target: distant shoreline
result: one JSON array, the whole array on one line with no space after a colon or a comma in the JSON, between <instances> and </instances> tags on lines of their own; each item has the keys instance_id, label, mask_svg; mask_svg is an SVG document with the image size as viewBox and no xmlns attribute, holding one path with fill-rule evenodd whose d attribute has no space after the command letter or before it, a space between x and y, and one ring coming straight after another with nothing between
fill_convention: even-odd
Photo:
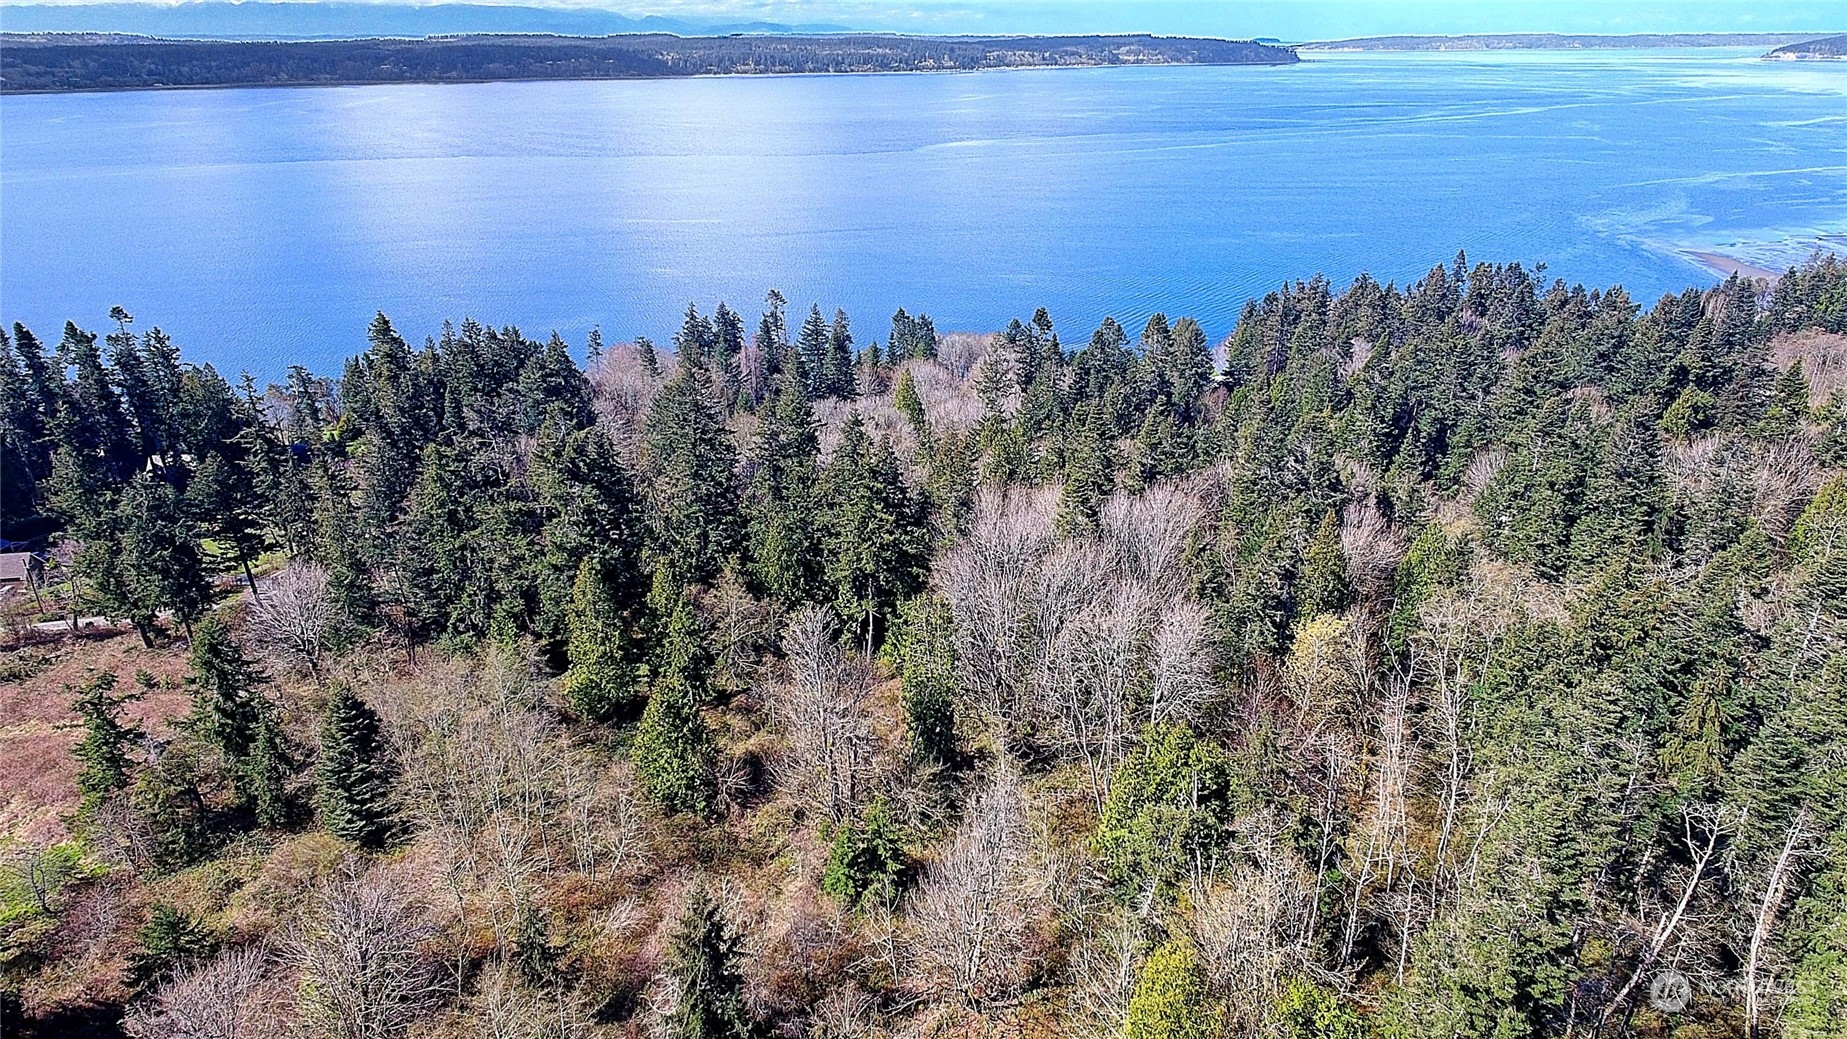
<instances>
[{"instance_id":1,"label":"distant shoreline","mask_svg":"<svg viewBox=\"0 0 1847 1039\"><path fill-rule=\"evenodd\" d=\"M1638 34L1617 35L1532 33L1522 34L1396 35L1307 42L1295 46L1299 52L1474 52L1527 50L1544 51L1628 50L1633 49L1689 49L1731 47L1760 47L1778 48L1833 36L1837 31L1748 33Z\"/></svg>"},{"instance_id":2,"label":"distant shoreline","mask_svg":"<svg viewBox=\"0 0 1847 1039\"><path fill-rule=\"evenodd\" d=\"M1724 254L1704 251L1689 251L1685 254L1702 265L1718 273L1729 276L1734 274L1751 279L1760 279L1775 282L1782 277L1781 273L1757 266Z\"/></svg>"},{"instance_id":3,"label":"distant shoreline","mask_svg":"<svg viewBox=\"0 0 1847 1039\"><path fill-rule=\"evenodd\" d=\"M1003 69L1197 65L1283 66L1300 62L1293 49L1248 41L1142 35L1041 37L930 37L897 35L696 37L649 34L590 38L510 35L302 42L196 41L131 37L79 38L0 34L0 95L169 89L665 79L718 75L772 75L983 71Z\"/></svg>"}]
</instances>

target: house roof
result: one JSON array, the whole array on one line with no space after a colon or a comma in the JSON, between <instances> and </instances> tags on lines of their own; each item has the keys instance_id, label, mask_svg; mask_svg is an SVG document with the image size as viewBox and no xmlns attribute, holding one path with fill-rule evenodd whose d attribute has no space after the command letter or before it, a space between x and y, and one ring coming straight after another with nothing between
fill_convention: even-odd
<instances>
[{"instance_id":1,"label":"house roof","mask_svg":"<svg viewBox=\"0 0 1847 1039\"><path fill-rule=\"evenodd\" d=\"M42 565L33 553L19 552L0 554L0 582L25 582L29 575L40 569Z\"/></svg>"}]
</instances>

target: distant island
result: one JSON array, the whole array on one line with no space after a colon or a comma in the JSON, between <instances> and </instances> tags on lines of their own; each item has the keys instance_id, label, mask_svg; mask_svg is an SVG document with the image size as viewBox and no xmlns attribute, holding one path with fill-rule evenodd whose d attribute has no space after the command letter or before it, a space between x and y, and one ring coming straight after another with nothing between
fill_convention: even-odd
<instances>
[{"instance_id":1,"label":"distant island","mask_svg":"<svg viewBox=\"0 0 1847 1039\"><path fill-rule=\"evenodd\" d=\"M1396 52L1450 51L1638 49L1757 46L1778 47L1814 39L1814 33L1780 33L1579 35L1543 34L1464 35L1450 36L1385 36L1304 43L1296 49L1306 51L1373 51Z\"/></svg>"},{"instance_id":2,"label":"distant island","mask_svg":"<svg viewBox=\"0 0 1847 1039\"><path fill-rule=\"evenodd\" d=\"M1795 43L1779 47L1769 53L1766 57L1773 60L1836 60L1847 59L1847 34Z\"/></svg>"},{"instance_id":3,"label":"distant island","mask_svg":"<svg viewBox=\"0 0 1847 1039\"><path fill-rule=\"evenodd\" d=\"M300 42L196 41L99 34L6 34L0 37L0 94L165 88L657 78L728 74L859 73L1164 64L1281 65L1299 61L1293 49L1243 41L1139 35L1044 37L937 37L875 34L694 37L645 34L589 38L554 36L469 36Z\"/></svg>"}]
</instances>

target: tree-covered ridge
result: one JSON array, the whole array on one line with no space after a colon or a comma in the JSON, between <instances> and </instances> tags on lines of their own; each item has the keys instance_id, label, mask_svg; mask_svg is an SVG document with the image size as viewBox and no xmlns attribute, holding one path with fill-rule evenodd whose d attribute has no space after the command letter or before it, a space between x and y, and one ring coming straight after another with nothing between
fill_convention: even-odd
<instances>
[{"instance_id":1,"label":"tree-covered ridge","mask_svg":"<svg viewBox=\"0 0 1847 1039\"><path fill-rule=\"evenodd\" d=\"M591 338L582 369L561 342L466 322L413 348L381 314L338 380L295 369L282 386L232 386L120 312L104 340L70 324L55 350L15 325L0 382L7 534L60 545L56 607L129 619L153 645L187 629L192 715L158 740L124 713L155 685L105 673L72 690L81 799L68 842L32 850L0 977L17 1013L49 1014L79 955L108 964L90 905L124 886L147 894L120 915L138 958L104 983L138 1035L181 1035L206 1004L252 1034L286 1025L349 1034L666 1035L924 1035L989 1028L1083 1036L1841 1035L1847 1018L1847 266L1819 257L1769 286L1736 278L1652 304L1459 257L1409 286L1296 282L1253 302L1216 347L1193 320L1154 316L1134 335L1110 319L1072 347L1043 310L991 336L946 335L901 309L882 335L771 293L754 327L727 305L688 309L671 349ZM216 606L213 574L243 575L253 594Z\"/></svg>"},{"instance_id":2,"label":"tree-covered ridge","mask_svg":"<svg viewBox=\"0 0 1847 1039\"><path fill-rule=\"evenodd\" d=\"M1061 37L939 37L873 34L682 37L656 33L599 37L492 35L289 42L172 40L148 38L64 39L55 34L8 37L0 51L0 92L46 92L191 86L253 86L558 79L654 78L696 75L924 71L1141 64L1289 64L1298 60L1291 49L1252 42L1142 35Z\"/></svg>"}]
</instances>

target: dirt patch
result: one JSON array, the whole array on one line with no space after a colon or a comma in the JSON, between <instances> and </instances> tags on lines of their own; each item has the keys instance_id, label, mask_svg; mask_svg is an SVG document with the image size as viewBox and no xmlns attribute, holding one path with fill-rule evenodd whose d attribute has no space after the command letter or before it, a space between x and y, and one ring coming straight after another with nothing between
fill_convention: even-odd
<instances>
[{"instance_id":1,"label":"dirt patch","mask_svg":"<svg viewBox=\"0 0 1847 1039\"><path fill-rule=\"evenodd\" d=\"M70 689L98 672L115 673L119 690L137 689L136 673L147 672L156 685L126 711L151 734L159 736L190 710L190 699L183 687L188 648L183 638L149 650L131 630L123 629L20 650L44 656L25 677L0 684L0 792L0 838L57 839L65 835L65 818L78 806L77 765L70 752L80 733L66 726L74 722Z\"/></svg>"}]
</instances>

